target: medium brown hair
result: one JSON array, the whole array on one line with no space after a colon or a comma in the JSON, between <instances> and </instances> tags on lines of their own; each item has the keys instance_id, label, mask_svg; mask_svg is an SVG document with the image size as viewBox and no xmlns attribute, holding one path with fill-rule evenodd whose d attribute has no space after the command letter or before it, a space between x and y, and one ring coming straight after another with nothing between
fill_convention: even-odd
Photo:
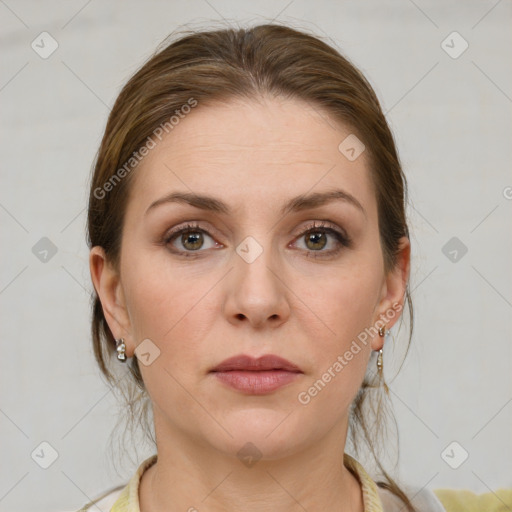
<instances>
[{"instance_id":1,"label":"medium brown hair","mask_svg":"<svg viewBox=\"0 0 512 512\"><path fill-rule=\"evenodd\" d=\"M134 75L122 89L112 109L96 159L91 182L88 210L88 247L101 246L110 262L118 269L124 218L137 162L133 159L161 126L168 126L173 115L193 100L200 106L233 98L255 99L264 96L302 100L350 129L366 146L371 180L376 196L380 237L386 273L396 267L400 237L409 237L406 217L407 185L391 133L375 93L364 75L338 51L313 34L276 24L265 24L249 28L227 28L205 31L185 31L180 38L158 50ZM102 373L113 386L126 397L125 409L132 424L140 423L154 443L148 420L142 421L151 406L135 356L121 371L116 359L115 340L107 324L99 297L94 293L92 299L92 336L95 357ZM378 486L389 490L401 499L410 512L416 511L409 499L381 465L377 452L386 446L386 439L380 440L390 407L387 387L376 373L365 378L351 406L349 425L350 440L357 455L360 449L360 438L366 444L386 481L377 481ZM413 327L412 299L407 285L405 300L408 306L410 320L406 356L409 348Z\"/></svg>"}]
</instances>

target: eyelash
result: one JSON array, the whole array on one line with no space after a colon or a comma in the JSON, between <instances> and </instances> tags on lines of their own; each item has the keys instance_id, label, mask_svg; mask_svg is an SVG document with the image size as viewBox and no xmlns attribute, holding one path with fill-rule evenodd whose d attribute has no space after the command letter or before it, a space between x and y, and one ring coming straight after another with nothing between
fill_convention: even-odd
<instances>
[{"instance_id":1,"label":"eyelash","mask_svg":"<svg viewBox=\"0 0 512 512\"><path fill-rule=\"evenodd\" d=\"M326 251L319 251L307 250L307 257L319 258L337 255L341 251L343 247L348 248L352 247L352 239L337 229L330 227L330 224L323 221L319 224L314 223L305 228L296 238L299 239L310 233L320 232L333 235L336 240L340 245L337 249ZM210 233L206 230L202 229L198 224L187 224L187 225L167 233L162 240L162 244L166 246L181 234L189 232L200 232L206 234L211 237ZM201 250L195 251L178 251L171 249L172 252L184 257L196 257Z\"/></svg>"}]
</instances>

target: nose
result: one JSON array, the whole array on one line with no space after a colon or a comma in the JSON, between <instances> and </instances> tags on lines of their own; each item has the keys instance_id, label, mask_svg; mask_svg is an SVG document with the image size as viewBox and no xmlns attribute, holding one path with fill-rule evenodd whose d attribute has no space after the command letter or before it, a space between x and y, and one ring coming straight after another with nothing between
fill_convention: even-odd
<instances>
[{"instance_id":1,"label":"nose","mask_svg":"<svg viewBox=\"0 0 512 512\"><path fill-rule=\"evenodd\" d=\"M259 244L255 244L254 239L246 244L241 244L237 249L237 253L233 255L233 267L228 276L225 284L226 288L224 311L228 321L238 326L241 322L245 322L258 330L266 327L277 327L288 320L290 313L289 298L291 291L286 282L285 273L275 256L270 249L265 249Z\"/></svg>"}]
</instances>

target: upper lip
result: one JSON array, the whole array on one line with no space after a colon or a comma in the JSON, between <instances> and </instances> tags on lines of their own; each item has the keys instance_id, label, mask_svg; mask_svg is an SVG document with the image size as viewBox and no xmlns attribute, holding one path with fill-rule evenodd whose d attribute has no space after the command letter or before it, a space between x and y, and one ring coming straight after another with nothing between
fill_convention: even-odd
<instances>
[{"instance_id":1,"label":"upper lip","mask_svg":"<svg viewBox=\"0 0 512 512\"><path fill-rule=\"evenodd\" d=\"M292 372L302 373L302 370L298 366L279 356L271 354L264 355L258 358L243 354L240 354L227 359L222 362L210 371L215 372L219 372L237 370L260 371L269 370L284 370Z\"/></svg>"}]
</instances>

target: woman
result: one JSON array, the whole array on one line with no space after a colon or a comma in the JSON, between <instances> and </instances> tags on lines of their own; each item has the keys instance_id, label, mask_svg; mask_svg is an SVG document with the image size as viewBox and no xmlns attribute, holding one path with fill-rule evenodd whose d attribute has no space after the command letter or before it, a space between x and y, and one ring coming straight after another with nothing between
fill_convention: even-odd
<instances>
[{"instance_id":1,"label":"woman","mask_svg":"<svg viewBox=\"0 0 512 512\"><path fill-rule=\"evenodd\" d=\"M357 450L360 435L376 456L378 433L372 431L372 422L381 427L386 387L383 378L383 349L389 330L395 326L408 301L412 329L412 306L408 289L411 250L405 213L406 184L392 136L373 90L359 71L335 50L312 35L279 25L263 25L248 29L231 29L187 34L158 52L126 84L112 109L98 155L91 185L88 219L91 274L95 289L92 331L96 358L104 375L132 398L138 396L152 409L157 454L143 462L127 486L113 491L96 504L117 512L200 511L237 510L251 511L332 510L352 512L392 510L445 511L435 494L399 486L375 459L384 479L376 484L357 460L344 451L349 439ZM376 418L368 417L367 402L374 403Z\"/></svg>"}]
</instances>

